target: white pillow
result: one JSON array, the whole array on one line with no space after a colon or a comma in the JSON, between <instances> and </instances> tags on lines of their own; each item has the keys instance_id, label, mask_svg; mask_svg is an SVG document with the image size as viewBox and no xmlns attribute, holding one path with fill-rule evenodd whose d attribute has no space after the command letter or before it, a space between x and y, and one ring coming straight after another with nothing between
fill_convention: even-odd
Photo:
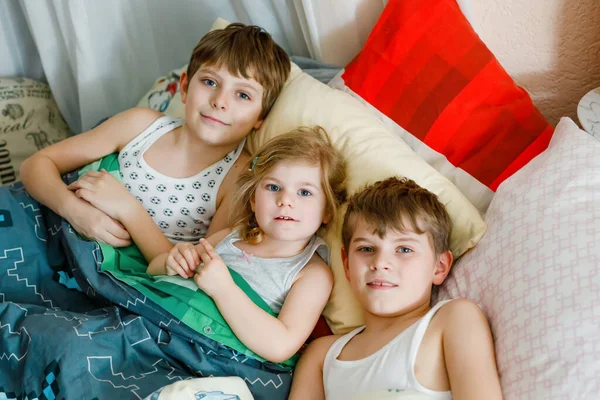
<instances>
[{"instance_id":1,"label":"white pillow","mask_svg":"<svg viewBox=\"0 0 600 400\"><path fill-rule=\"evenodd\" d=\"M241 377L206 377L204 378L197 378L176 382L160 389L145 398L144 400L198 400L196 399L215 400L252 400L254 399L245 382Z\"/></svg>"},{"instance_id":2,"label":"white pillow","mask_svg":"<svg viewBox=\"0 0 600 400\"><path fill-rule=\"evenodd\" d=\"M450 297L467 297L479 303L489 318L494 336L498 367L505 399L591 399L600 396L600 143L581 130L569 118L562 118L547 149L499 186L486 215L489 230L478 245L459 260L440 290L439 299Z\"/></svg>"},{"instance_id":3,"label":"white pillow","mask_svg":"<svg viewBox=\"0 0 600 400\"><path fill-rule=\"evenodd\" d=\"M62 117L48 85L28 78L16 77L12 78L0 78L0 186L7 185L19 180L19 169L22 162L36 151L66 138L70 133L68 126Z\"/></svg>"}]
</instances>

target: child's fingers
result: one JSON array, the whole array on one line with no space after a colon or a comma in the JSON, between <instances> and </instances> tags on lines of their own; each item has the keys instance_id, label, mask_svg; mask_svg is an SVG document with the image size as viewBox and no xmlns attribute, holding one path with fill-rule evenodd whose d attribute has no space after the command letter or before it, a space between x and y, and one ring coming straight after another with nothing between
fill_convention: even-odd
<instances>
[{"instance_id":1,"label":"child's fingers","mask_svg":"<svg viewBox=\"0 0 600 400\"><path fill-rule=\"evenodd\" d=\"M193 256L194 262L194 266L198 266L201 262L201 260L198 251L195 246L194 246L191 251Z\"/></svg>"},{"instance_id":2,"label":"child's fingers","mask_svg":"<svg viewBox=\"0 0 600 400\"><path fill-rule=\"evenodd\" d=\"M75 181L73 182L67 186L67 189L72 190L76 190L80 188L79 183L79 181Z\"/></svg>"},{"instance_id":3,"label":"child's fingers","mask_svg":"<svg viewBox=\"0 0 600 400\"><path fill-rule=\"evenodd\" d=\"M80 179L85 178L89 178L89 177L93 178L97 178L102 176L103 175L102 172L96 171L90 171L84 174L84 175L80 177Z\"/></svg>"},{"instance_id":4,"label":"child's fingers","mask_svg":"<svg viewBox=\"0 0 600 400\"><path fill-rule=\"evenodd\" d=\"M217 253L211 244L205 239L200 239L200 243L203 245L206 252L211 259L218 259L219 257Z\"/></svg>"},{"instance_id":5,"label":"child's fingers","mask_svg":"<svg viewBox=\"0 0 600 400\"><path fill-rule=\"evenodd\" d=\"M195 251L189 247L183 250L183 256L186 262L188 267L191 269L196 268L194 267L199 264L195 262L195 261L193 253L195 253Z\"/></svg>"},{"instance_id":6,"label":"child's fingers","mask_svg":"<svg viewBox=\"0 0 600 400\"><path fill-rule=\"evenodd\" d=\"M92 198L94 193L88 189L83 189L79 188L81 189L77 189L74 194L79 198L91 203Z\"/></svg>"},{"instance_id":7,"label":"child's fingers","mask_svg":"<svg viewBox=\"0 0 600 400\"><path fill-rule=\"evenodd\" d=\"M198 254L200 258L202 263L208 264L212 259L211 258L203 246L198 246Z\"/></svg>"},{"instance_id":8,"label":"child's fingers","mask_svg":"<svg viewBox=\"0 0 600 400\"><path fill-rule=\"evenodd\" d=\"M85 179L83 177L78 180L74 182L67 187L70 190L74 191L80 189L85 189L89 190L93 189L95 180Z\"/></svg>"},{"instance_id":9,"label":"child's fingers","mask_svg":"<svg viewBox=\"0 0 600 400\"><path fill-rule=\"evenodd\" d=\"M176 262L182 267L186 274L186 276L189 270L189 266L184 256L184 255L181 254L177 248L178 251L174 252L171 253L171 255Z\"/></svg>"},{"instance_id":10,"label":"child's fingers","mask_svg":"<svg viewBox=\"0 0 600 400\"><path fill-rule=\"evenodd\" d=\"M112 219L108 219L104 224L103 222L103 227L111 234L117 238L123 240L132 241L129 233L119 222Z\"/></svg>"},{"instance_id":11,"label":"child's fingers","mask_svg":"<svg viewBox=\"0 0 600 400\"><path fill-rule=\"evenodd\" d=\"M167 269L169 269L179 275L183 278L186 279L189 277L180 263L176 261L174 257L171 255L169 255L166 262L167 266Z\"/></svg>"}]
</instances>

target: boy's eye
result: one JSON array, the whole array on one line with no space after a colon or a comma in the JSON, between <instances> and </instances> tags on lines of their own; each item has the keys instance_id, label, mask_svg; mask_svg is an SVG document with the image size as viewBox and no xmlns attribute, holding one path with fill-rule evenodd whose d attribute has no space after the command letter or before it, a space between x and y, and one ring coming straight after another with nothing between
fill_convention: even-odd
<instances>
[{"instance_id":1,"label":"boy's eye","mask_svg":"<svg viewBox=\"0 0 600 400\"><path fill-rule=\"evenodd\" d=\"M266 186L267 190L276 192L279 191L280 191L280 187L277 185L273 184L269 184Z\"/></svg>"},{"instance_id":2,"label":"boy's eye","mask_svg":"<svg viewBox=\"0 0 600 400\"><path fill-rule=\"evenodd\" d=\"M251 100L250 96L245 93L241 92L239 94L238 92L238 97L239 97L245 100Z\"/></svg>"},{"instance_id":3,"label":"boy's eye","mask_svg":"<svg viewBox=\"0 0 600 400\"><path fill-rule=\"evenodd\" d=\"M370 252L374 252L374 251L373 247L366 246L358 248L358 251L361 252L365 252L369 253Z\"/></svg>"},{"instance_id":4,"label":"boy's eye","mask_svg":"<svg viewBox=\"0 0 600 400\"><path fill-rule=\"evenodd\" d=\"M397 251L401 253L409 253L413 251L409 248L405 247L399 247Z\"/></svg>"},{"instance_id":5,"label":"boy's eye","mask_svg":"<svg viewBox=\"0 0 600 400\"><path fill-rule=\"evenodd\" d=\"M202 82L208 86L214 87L215 85L216 87L216 82L210 79L203 79L203 81Z\"/></svg>"},{"instance_id":6,"label":"boy's eye","mask_svg":"<svg viewBox=\"0 0 600 400\"><path fill-rule=\"evenodd\" d=\"M298 192L299 195L302 196L312 196L312 193L309 191L304 189L300 189Z\"/></svg>"}]
</instances>

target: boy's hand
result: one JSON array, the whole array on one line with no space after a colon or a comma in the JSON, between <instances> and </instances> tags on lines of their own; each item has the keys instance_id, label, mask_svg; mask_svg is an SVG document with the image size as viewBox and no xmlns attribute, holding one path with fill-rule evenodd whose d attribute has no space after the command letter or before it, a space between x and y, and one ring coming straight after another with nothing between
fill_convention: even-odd
<instances>
[{"instance_id":1,"label":"boy's hand","mask_svg":"<svg viewBox=\"0 0 600 400\"><path fill-rule=\"evenodd\" d=\"M87 238L99 241L115 247L123 247L131 245L132 241L130 235L123 225L85 201L80 199L75 199L77 202L70 203L64 214L66 219L71 225L74 230Z\"/></svg>"},{"instance_id":2,"label":"boy's hand","mask_svg":"<svg viewBox=\"0 0 600 400\"><path fill-rule=\"evenodd\" d=\"M185 279L187 279L193 276L197 267L200 263L200 256L195 246L190 243L177 243L169 253L166 262L166 271L169 276L179 275Z\"/></svg>"},{"instance_id":3,"label":"boy's hand","mask_svg":"<svg viewBox=\"0 0 600 400\"><path fill-rule=\"evenodd\" d=\"M213 298L218 295L228 293L228 288L235 284L234 283L230 273L223 261L206 239L200 239L200 243L196 247L200 256L202 263L198 268L194 280L200 289Z\"/></svg>"},{"instance_id":4,"label":"boy's hand","mask_svg":"<svg viewBox=\"0 0 600 400\"><path fill-rule=\"evenodd\" d=\"M95 207L110 217L116 220L122 220L122 216L131 214L139 204L135 198L128 192L124 185L108 172L104 170L98 172L94 171L86 173L78 180L69 185L67 188L75 193L76 196L87 201Z\"/></svg>"}]
</instances>

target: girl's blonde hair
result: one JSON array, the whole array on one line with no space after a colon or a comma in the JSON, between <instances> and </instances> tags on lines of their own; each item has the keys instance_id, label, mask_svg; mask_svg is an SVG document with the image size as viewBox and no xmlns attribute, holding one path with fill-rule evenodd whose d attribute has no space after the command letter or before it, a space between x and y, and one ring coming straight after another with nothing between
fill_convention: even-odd
<instances>
[{"instance_id":1,"label":"girl's blonde hair","mask_svg":"<svg viewBox=\"0 0 600 400\"><path fill-rule=\"evenodd\" d=\"M346 201L346 165L343 156L333 147L325 130L319 126L313 127L300 127L270 140L249 160L248 170L238 176L236 191L233 198L231 221L233 227L239 229L242 239L250 243L257 243L261 241L263 232L258 225L251 207L251 201L260 182L272 169L283 162L305 162L311 165L320 165L322 173L321 178L321 184L326 199L325 214L333 218L341 205Z\"/></svg>"}]
</instances>

